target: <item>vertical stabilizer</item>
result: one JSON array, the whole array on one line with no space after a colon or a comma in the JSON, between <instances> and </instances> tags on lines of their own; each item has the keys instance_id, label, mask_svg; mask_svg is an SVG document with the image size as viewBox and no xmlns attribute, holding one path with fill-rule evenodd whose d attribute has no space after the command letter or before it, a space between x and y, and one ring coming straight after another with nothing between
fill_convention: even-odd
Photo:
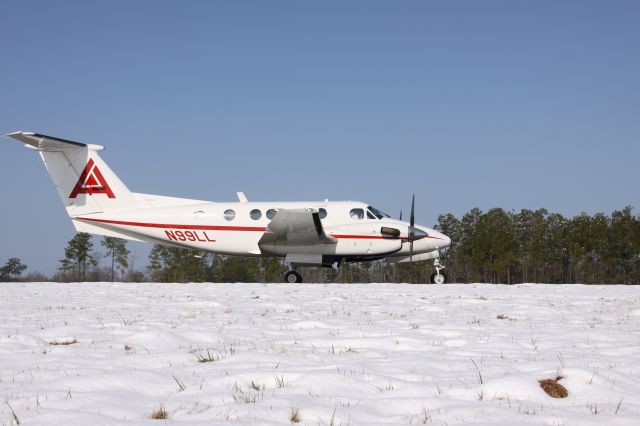
<instances>
[{"instance_id":1,"label":"vertical stabilizer","mask_svg":"<svg viewBox=\"0 0 640 426\"><path fill-rule=\"evenodd\" d=\"M24 143L26 147L37 151L42 158L61 199L70 217L82 216L87 214L131 209L136 207L135 197L118 177L100 157L97 153L105 148L100 146L80 143L35 133L25 132L17 132L6 135Z\"/></svg>"}]
</instances>

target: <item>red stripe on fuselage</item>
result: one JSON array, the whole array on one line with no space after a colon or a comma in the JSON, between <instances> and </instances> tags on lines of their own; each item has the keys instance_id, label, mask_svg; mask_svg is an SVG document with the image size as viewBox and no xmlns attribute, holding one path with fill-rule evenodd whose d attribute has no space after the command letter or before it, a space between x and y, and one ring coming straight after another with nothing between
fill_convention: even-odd
<instances>
[{"instance_id":1,"label":"red stripe on fuselage","mask_svg":"<svg viewBox=\"0 0 640 426\"><path fill-rule=\"evenodd\" d=\"M409 241L408 237L394 237L374 235L375 236L365 235L336 235L338 234L331 235L329 236L339 239L376 239L391 240L395 240L399 239L405 241ZM431 236L426 236L422 238L438 239L442 238Z\"/></svg>"},{"instance_id":2,"label":"red stripe on fuselage","mask_svg":"<svg viewBox=\"0 0 640 426\"><path fill-rule=\"evenodd\" d=\"M231 226L194 225L174 224L161 224L155 223L137 222L113 220L89 218L81 218L79 217L75 219L97 222L109 224L129 226L145 227L156 228L177 229L202 230L238 231L257 231L262 232L266 231L266 227L253 227Z\"/></svg>"},{"instance_id":3,"label":"red stripe on fuselage","mask_svg":"<svg viewBox=\"0 0 640 426\"><path fill-rule=\"evenodd\" d=\"M425 236L422 238L436 239L440 239L441 241L441 238L429 235ZM404 241L409 241L409 238L407 237L403 237L399 238L402 239ZM413 240L416 241L418 240ZM420 239L422 239L421 237Z\"/></svg>"},{"instance_id":4,"label":"red stripe on fuselage","mask_svg":"<svg viewBox=\"0 0 640 426\"><path fill-rule=\"evenodd\" d=\"M332 237L339 239L386 239L393 240L400 239L397 237L389 237L376 235L372 236L368 235L348 235L332 234L334 235L328 234Z\"/></svg>"}]
</instances>

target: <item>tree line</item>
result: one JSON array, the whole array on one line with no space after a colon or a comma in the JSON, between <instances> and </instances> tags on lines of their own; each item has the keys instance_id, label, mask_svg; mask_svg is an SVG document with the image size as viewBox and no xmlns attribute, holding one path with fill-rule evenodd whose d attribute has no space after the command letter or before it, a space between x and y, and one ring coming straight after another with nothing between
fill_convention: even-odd
<instances>
[{"instance_id":1,"label":"tree line","mask_svg":"<svg viewBox=\"0 0 640 426\"><path fill-rule=\"evenodd\" d=\"M550 213L545 209L510 212L497 208L483 212L475 207L459 219L451 214L439 215L436 228L452 238L451 248L441 254L451 280L462 282L515 283L526 282L557 283L611 283L640 284L640 218L633 215L631 206L607 215L600 213L591 216L584 213L569 219L557 213Z\"/></svg>"},{"instance_id":2,"label":"tree line","mask_svg":"<svg viewBox=\"0 0 640 426\"><path fill-rule=\"evenodd\" d=\"M450 213L440 215L434 228L451 237L452 245L441 252L441 259L450 282L479 282L511 284L525 282L556 283L611 283L640 284L640 218L633 215L631 206L608 215L600 213L593 215L583 214L570 218L543 209L512 211L496 208L484 212L476 207L459 218ZM91 234L78 233L67 244L57 273L50 278L36 272L21 276L27 268L18 258L11 258L0 270L0 281L52 281L205 282L280 282L287 269L280 258L251 258L217 255L204 251L154 245L149 255L148 265L143 271L135 268L135 258L127 248L125 240L105 236L99 241L104 253L95 250ZM304 268L306 282L408 282L427 283L433 270L431 261L408 264L396 264L383 260L363 263L345 263L338 269Z\"/></svg>"}]
</instances>

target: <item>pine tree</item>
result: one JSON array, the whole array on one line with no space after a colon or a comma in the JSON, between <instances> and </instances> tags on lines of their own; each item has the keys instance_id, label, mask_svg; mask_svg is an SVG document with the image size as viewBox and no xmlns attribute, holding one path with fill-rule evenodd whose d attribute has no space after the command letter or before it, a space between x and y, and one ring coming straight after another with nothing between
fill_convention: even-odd
<instances>
[{"instance_id":1,"label":"pine tree","mask_svg":"<svg viewBox=\"0 0 640 426\"><path fill-rule=\"evenodd\" d=\"M149 269L152 280L158 282L203 282L212 279L212 267L214 255L203 251L164 246L155 244L149 255Z\"/></svg>"},{"instance_id":2,"label":"pine tree","mask_svg":"<svg viewBox=\"0 0 640 426\"><path fill-rule=\"evenodd\" d=\"M27 266L22 264L19 258L10 258L4 266L0 270L0 282L17 281L24 270L27 269Z\"/></svg>"},{"instance_id":3,"label":"pine tree","mask_svg":"<svg viewBox=\"0 0 640 426\"><path fill-rule=\"evenodd\" d=\"M72 240L69 241L67 246L65 249L65 258L59 262L61 262L60 270L64 272L75 272L77 280L84 281L86 277L86 270L88 265L95 265L98 263L91 254L93 248L93 244L91 240L91 235L84 233L77 233Z\"/></svg>"},{"instance_id":4,"label":"pine tree","mask_svg":"<svg viewBox=\"0 0 640 426\"><path fill-rule=\"evenodd\" d=\"M168 282L167 274L165 269L170 261L170 253L168 247L160 244L155 244L152 249L149 255L149 263L148 268L151 276L151 280L157 282Z\"/></svg>"},{"instance_id":5,"label":"pine tree","mask_svg":"<svg viewBox=\"0 0 640 426\"><path fill-rule=\"evenodd\" d=\"M241 257L237 256L217 256L215 266L215 279L219 282L256 282L259 271L258 259L254 258Z\"/></svg>"},{"instance_id":6,"label":"pine tree","mask_svg":"<svg viewBox=\"0 0 640 426\"><path fill-rule=\"evenodd\" d=\"M129 251L126 247L126 240L118 238L105 236L101 242L101 245L107 249L107 255L111 257L111 281L114 282L114 272L116 264L120 267L121 276L124 276L124 269L128 267L128 257Z\"/></svg>"}]
</instances>

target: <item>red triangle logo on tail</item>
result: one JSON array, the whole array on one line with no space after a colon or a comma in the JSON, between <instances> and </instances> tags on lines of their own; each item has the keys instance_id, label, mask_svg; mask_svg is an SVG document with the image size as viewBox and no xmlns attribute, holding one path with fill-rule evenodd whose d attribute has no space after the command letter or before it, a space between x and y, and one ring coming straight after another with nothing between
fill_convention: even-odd
<instances>
[{"instance_id":1,"label":"red triangle logo on tail","mask_svg":"<svg viewBox=\"0 0 640 426\"><path fill-rule=\"evenodd\" d=\"M115 198L115 196L98 168L94 163L93 159L89 159L89 160L80 176L71 193L68 198L74 199L80 194L87 194L91 195L96 194L106 194L110 198Z\"/></svg>"}]
</instances>

